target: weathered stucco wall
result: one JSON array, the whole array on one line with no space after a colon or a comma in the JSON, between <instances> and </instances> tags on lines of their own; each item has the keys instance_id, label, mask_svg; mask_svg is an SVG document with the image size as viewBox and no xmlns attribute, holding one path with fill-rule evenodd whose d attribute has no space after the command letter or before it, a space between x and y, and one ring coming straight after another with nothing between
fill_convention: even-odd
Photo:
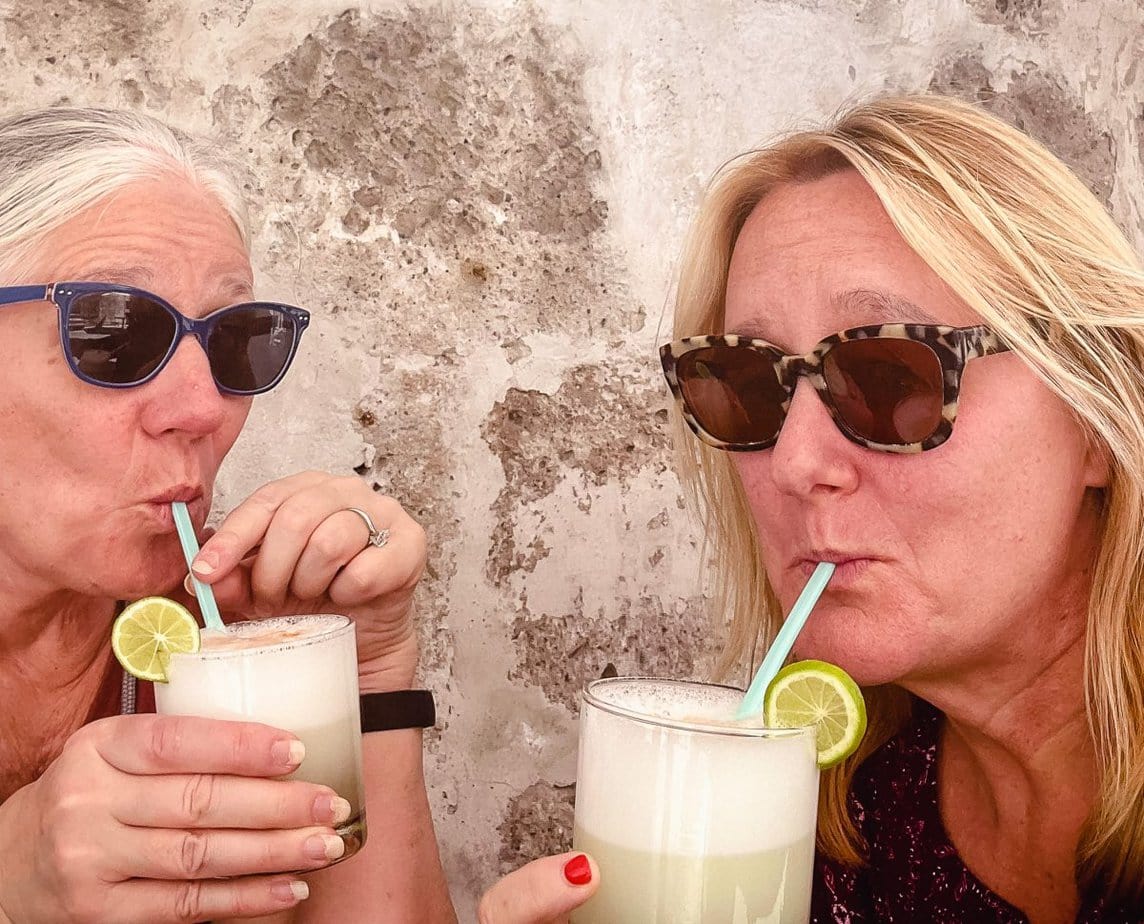
<instances>
[{"instance_id":1,"label":"weathered stucco wall","mask_svg":"<svg viewBox=\"0 0 1144 924\"><path fill-rule=\"evenodd\" d=\"M721 161L776 132L826 116L848 99L885 88L936 88L977 99L1036 134L1072 162L1138 242L1143 240L1144 10L1138 0L469 0L436 3L328 0L41 0L0 4L0 99L5 110L61 102L132 105L224 140L249 163L262 294L308 305L317 315L292 376L276 394L262 399L225 472L218 503L224 509L261 481L305 467L350 471L400 498L430 531L431 569L419 597L427 683L437 691L442 725L428 743L431 797L462 920L472 920L475 895L498 874L529 857L565 847L570 835L577 689L606 668L691 676L706 671L711 645L699 583L699 540L669 467L665 401L653 350L670 328L664 305L682 232L704 180Z\"/></svg>"}]
</instances>

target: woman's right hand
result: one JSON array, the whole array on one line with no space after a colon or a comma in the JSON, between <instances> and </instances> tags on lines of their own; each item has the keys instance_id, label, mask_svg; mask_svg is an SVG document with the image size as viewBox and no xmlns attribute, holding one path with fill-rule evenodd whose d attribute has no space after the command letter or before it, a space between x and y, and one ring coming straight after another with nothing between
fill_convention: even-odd
<instances>
[{"instance_id":1,"label":"woman's right hand","mask_svg":"<svg viewBox=\"0 0 1144 924\"><path fill-rule=\"evenodd\" d=\"M0 804L0 916L18 924L79 924L114 921L118 924L160 924L268 914L293 907L307 895L306 884L286 871L321 869L345 849L332 829L350 807L325 786L273 779L295 770L300 761L301 744L293 735L263 725L176 716L136 715L105 718L77 730L42 775Z\"/></svg>"},{"instance_id":2,"label":"woman's right hand","mask_svg":"<svg viewBox=\"0 0 1144 924\"><path fill-rule=\"evenodd\" d=\"M592 897L598 888L599 872L595 862L587 855L577 851L534 861L507 875L492 886L481 899L478 910L480 924L567 924L571 912Z\"/></svg>"}]
</instances>

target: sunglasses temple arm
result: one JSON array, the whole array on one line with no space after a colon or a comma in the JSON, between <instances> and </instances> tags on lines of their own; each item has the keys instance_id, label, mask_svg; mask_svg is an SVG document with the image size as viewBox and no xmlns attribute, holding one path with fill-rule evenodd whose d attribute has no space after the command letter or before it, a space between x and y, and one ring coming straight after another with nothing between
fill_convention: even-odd
<instances>
[{"instance_id":1,"label":"sunglasses temple arm","mask_svg":"<svg viewBox=\"0 0 1144 924\"><path fill-rule=\"evenodd\" d=\"M24 286L0 287L0 307L28 302L51 300L53 286L37 285L35 286Z\"/></svg>"}]
</instances>

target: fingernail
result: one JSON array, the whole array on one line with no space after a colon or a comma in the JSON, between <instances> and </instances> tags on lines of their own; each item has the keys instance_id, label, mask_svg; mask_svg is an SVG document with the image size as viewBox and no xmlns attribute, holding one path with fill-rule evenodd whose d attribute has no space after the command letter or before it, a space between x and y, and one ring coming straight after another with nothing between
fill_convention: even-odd
<instances>
[{"instance_id":1,"label":"fingernail","mask_svg":"<svg viewBox=\"0 0 1144 924\"><path fill-rule=\"evenodd\" d=\"M185 589L188 594L192 594L195 592L194 588L192 575L188 574L185 578L183 584Z\"/></svg>"},{"instance_id":2,"label":"fingernail","mask_svg":"<svg viewBox=\"0 0 1144 924\"><path fill-rule=\"evenodd\" d=\"M290 767L295 767L303 762L305 755L305 745L298 739L285 739L275 742L272 746L272 756L275 761Z\"/></svg>"},{"instance_id":3,"label":"fingernail","mask_svg":"<svg viewBox=\"0 0 1144 924\"><path fill-rule=\"evenodd\" d=\"M196 575L203 576L209 576L215 572L217 565L217 560L211 553L205 553L196 558L192 564L191 569Z\"/></svg>"},{"instance_id":4,"label":"fingernail","mask_svg":"<svg viewBox=\"0 0 1144 924\"><path fill-rule=\"evenodd\" d=\"M576 886L582 886L590 883L592 876L591 865L586 855L580 854L566 863L563 869L564 876L569 883Z\"/></svg>"},{"instance_id":5,"label":"fingernail","mask_svg":"<svg viewBox=\"0 0 1144 924\"><path fill-rule=\"evenodd\" d=\"M340 797L336 797L332 800L333 824L341 824L348 820L351 813L351 806L348 801Z\"/></svg>"},{"instance_id":6,"label":"fingernail","mask_svg":"<svg viewBox=\"0 0 1144 924\"><path fill-rule=\"evenodd\" d=\"M331 822L335 825L341 824L350 817L351 807L348 801L334 794L323 794L316 797L314 803L314 820L319 823Z\"/></svg>"},{"instance_id":7,"label":"fingernail","mask_svg":"<svg viewBox=\"0 0 1144 924\"><path fill-rule=\"evenodd\" d=\"M291 904L304 900L309 897L309 888L306 882L299 880L279 881L271 884L271 894L278 901Z\"/></svg>"},{"instance_id":8,"label":"fingernail","mask_svg":"<svg viewBox=\"0 0 1144 924\"><path fill-rule=\"evenodd\" d=\"M341 838L335 835L313 835L304 842L303 849L305 856L314 860L335 860L341 857L345 851L345 844Z\"/></svg>"}]
</instances>

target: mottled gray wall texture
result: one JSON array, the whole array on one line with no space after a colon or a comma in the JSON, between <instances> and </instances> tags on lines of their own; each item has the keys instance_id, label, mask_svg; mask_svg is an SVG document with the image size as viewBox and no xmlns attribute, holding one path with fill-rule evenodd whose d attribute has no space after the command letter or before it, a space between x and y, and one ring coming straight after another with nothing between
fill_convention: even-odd
<instances>
[{"instance_id":1,"label":"mottled gray wall texture","mask_svg":"<svg viewBox=\"0 0 1144 924\"><path fill-rule=\"evenodd\" d=\"M431 3L316 0L41 0L0 3L0 95L5 110L57 103L130 105L219 138L248 163L261 294L298 301L317 315L292 374L280 390L261 400L225 471L217 504L225 510L263 480L307 467L351 471L400 499L430 532L432 560L418 600L426 684L437 692L441 722L427 743L430 795L461 920L473 920L475 897L499 872L570 843L578 688L605 670L687 676L705 673L718 638L704 610L700 537L671 471L666 406L654 351L671 327L665 309L681 238L705 180L724 159L786 129L824 118L848 101L879 90L935 88L979 101L1045 141L1075 167L1138 243L1143 240L1144 6L1137 0L480 0Z\"/></svg>"}]
</instances>

